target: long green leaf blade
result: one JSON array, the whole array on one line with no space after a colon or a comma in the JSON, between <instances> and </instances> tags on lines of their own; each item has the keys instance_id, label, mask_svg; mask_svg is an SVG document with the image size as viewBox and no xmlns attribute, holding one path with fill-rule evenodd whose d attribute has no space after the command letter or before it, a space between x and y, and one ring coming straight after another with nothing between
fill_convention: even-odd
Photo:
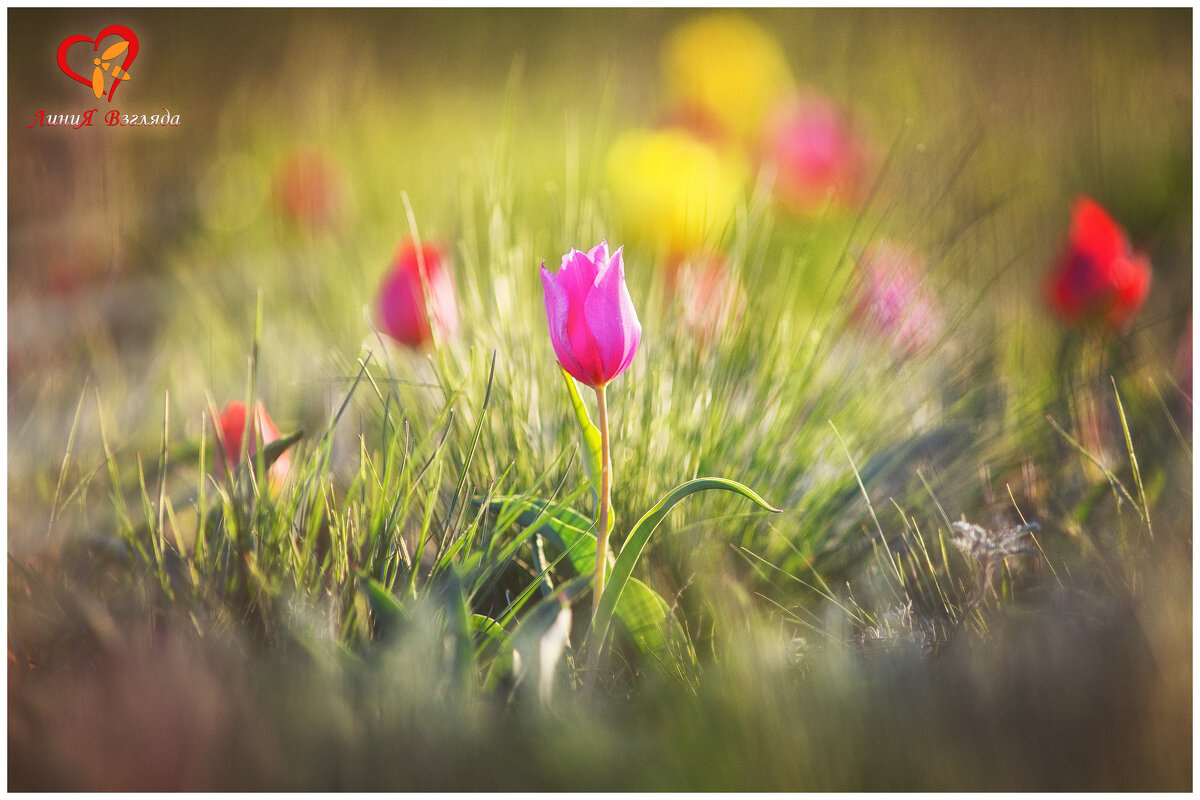
<instances>
[{"instance_id":1,"label":"long green leaf blade","mask_svg":"<svg viewBox=\"0 0 1200 800\"><path fill-rule=\"evenodd\" d=\"M531 532L541 536L566 556L577 575L590 576L594 568L596 541L591 522L581 514L566 506L556 506L543 499L513 496L494 498L490 505L497 512L514 506L522 508L515 521L524 526L535 526ZM687 650L687 638L678 622L670 617L670 607L659 594L635 578L630 580L615 609L615 615L625 627L634 643L645 653L666 656L672 641L682 650Z\"/></svg>"},{"instance_id":2,"label":"long green leaf blade","mask_svg":"<svg viewBox=\"0 0 1200 800\"><path fill-rule=\"evenodd\" d=\"M731 491L745 497L769 512L778 513L782 511L772 506L743 484L728 479L711 477L695 479L674 488L643 516L633 528L615 562L610 579L599 604L589 637L594 652L598 652L607 636L612 617L645 546L653 532L669 512L683 499L697 492L715 489Z\"/></svg>"}]
</instances>

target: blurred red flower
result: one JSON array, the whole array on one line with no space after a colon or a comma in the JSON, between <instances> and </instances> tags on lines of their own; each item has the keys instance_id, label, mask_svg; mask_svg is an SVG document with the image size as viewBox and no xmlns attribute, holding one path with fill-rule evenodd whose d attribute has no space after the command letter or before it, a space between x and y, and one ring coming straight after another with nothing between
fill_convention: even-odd
<instances>
[{"instance_id":1,"label":"blurred red flower","mask_svg":"<svg viewBox=\"0 0 1200 800\"><path fill-rule=\"evenodd\" d=\"M432 341L433 331L430 321L431 314L440 334L449 334L458 328L458 311L455 295L443 248L437 244L425 243L419 247L411 240L406 240L400 246L392 265L379 290L377 309L378 319L383 332L402 344L414 348L419 348Z\"/></svg>"},{"instance_id":2,"label":"blurred red flower","mask_svg":"<svg viewBox=\"0 0 1200 800\"><path fill-rule=\"evenodd\" d=\"M1126 234L1099 204L1087 197L1075 200L1071 213L1072 222L1067 244L1047 279L1045 288L1048 303L1053 313L1064 323L1070 325L1096 323L1113 332L1126 330L1148 295L1151 278L1150 262L1145 255L1133 252Z\"/></svg>"},{"instance_id":3,"label":"blurred red flower","mask_svg":"<svg viewBox=\"0 0 1200 800\"><path fill-rule=\"evenodd\" d=\"M312 229L332 228L339 222L344 211L346 202L346 191L341 170L329 159L316 150L302 150L292 154L283 164L278 174L276 185L277 200L288 216L299 225Z\"/></svg>"},{"instance_id":4,"label":"blurred red flower","mask_svg":"<svg viewBox=\"0 0 1200 800\"><path fill-rule=\"evenodd\" d=\"M256 401L252 427L253 445L244 445L243 438L247 430L247 407L242 401L231 401L226 405L217 422L220 438L217 454L218 470L224 472L232 472L244 457L253 458L258 448L280 438L280 432L271 419L261 401ZM284 451L268 470L268 478L273 487L282 485L290 468L290 453Z\"/></svg>"}]
</instances>

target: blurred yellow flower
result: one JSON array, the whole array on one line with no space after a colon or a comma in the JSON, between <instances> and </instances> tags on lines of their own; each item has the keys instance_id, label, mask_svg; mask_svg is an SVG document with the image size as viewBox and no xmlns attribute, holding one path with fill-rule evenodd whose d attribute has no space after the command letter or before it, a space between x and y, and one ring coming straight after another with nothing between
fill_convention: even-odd
<instances>
[{"instance_id":1,"label":"blurred yellow flower","mask_svg":"<svg viewBox=\"0 0 1200 800\"><path fill-rule=\"evenodd\" d=\"M661 56L669 97L683 112L707 118L745 145L752 146L757 142L764 119L777 100L793 86L793 78L785 57L776 39L755 23L736 13L721 12L704 16L680 26L667 39Z\"/></svg>"},{"instance_id":2,"label":"blurred yellow flower","mask_svg":"<svg viewBox=\"0 0 1200 800\"><path fill-rule=\"evenodd\" d=\"M693 252L716 240L731 219L742 193L747 170L740 159L720 152L681 129L669 128L660 130L634 129L619 136L609 150L606 167L607 179L616 211L624 221L626 236L674 257Z\"/></svg>"}]
</instances>

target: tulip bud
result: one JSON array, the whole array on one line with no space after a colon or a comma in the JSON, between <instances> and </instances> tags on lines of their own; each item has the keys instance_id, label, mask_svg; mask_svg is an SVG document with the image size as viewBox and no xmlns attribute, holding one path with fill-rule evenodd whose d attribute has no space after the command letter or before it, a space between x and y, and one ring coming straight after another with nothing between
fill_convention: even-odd
<instances>
[{"instance_id":1,"label":"tulip bud","mask_svg":"<svg viewBox=\"0 0 1200 800\"><path fill-rule=\"evenodd\" d=\"M592 387L602 387L630 366L640 342L641 328L625 280L622 247L610 256L606 242L602 242L586 254L573 249L563 257L559 273L553 274L542 263L541 272L551 341L559 362L568 373L581 382Z\"/></svg>"},{"instance_id":2,"label":"tulip bud","mask_svg":"<svg viewBox=\"0 0 1200 800\"><path fill-rule=\"evenodd\" d=\"M419 348L431 342L433 337L430 314L441 335L453 334L458 324L458 312L454 289L441 246L425 243L418 249L412 241L405 241L399 248L391 269L383 281L378 296L377 317L383 332L407 347Z\"/></svg>"},{"instance_id":3,"label":"tulip bud","mask_svg":"<svg viewBox=\"0 0 1200 800\"><path fill-rule=\"evenodd\" d=\"M1053 313L1067 325L1097 323L1111 332L1126 330L1148 295L1151 277L1150 262L1144 255L1133 252L1126 234L1099 205L1087 197L1077 199L1071 211L1072 223L1067 244L1045 283L1047 301Z\"/></svg>"},{"instance_id":4,"label":"tulip bud","mask_svg":"<svg viewBox=\"0 0 1200 800\"><path fill-rule=\"evenodd\" d=\"M243 439L247 429L247 407L242 401L230 401L221 413L217 423L220 439L217 455L218 471L231 473L241 462L244 456L253 460L258 448L280 438L280 432L274 424L261 401L255 402L255 411L251 432L253 444L244 446ZM268 470L268 481L275 487L282 485L290 468L290 453L284 451Z\"/></svg>"}]
</instances>

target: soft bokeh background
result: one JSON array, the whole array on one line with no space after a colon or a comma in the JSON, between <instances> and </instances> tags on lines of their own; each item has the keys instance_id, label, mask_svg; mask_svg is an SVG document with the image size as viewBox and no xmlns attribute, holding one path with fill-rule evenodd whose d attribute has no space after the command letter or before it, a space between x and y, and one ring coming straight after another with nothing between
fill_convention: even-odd
<instances>
[{"instance_id":1,"label":"soft bokeh background","mask_svg":"<svg viewBox=\"0 0 1200 800\"><path fill-rule=\"evenodd\" d=\"M123 12L10 9L10 114L9 294L10 458L18 482L24 466L57 459L83 374L123 399L110 408L123 435L161 403L161 390L171 383L179 409L191 407L203 386L224 395L238 386L257 288L266 285L265 311L281 351L268 374L283 418L302 417L300 383L329 372L323 356L358 343L362 313L397 242L409 229L400 195L407 194L422 232L452 240L486 235L495 209L518 208L542 227L504 232L532 275L536 264L602 233L621 243L603 188L603 154L617 132L655 122L664 107L660 52L666 34L693 14L679 10L131 10ZM1045 323L1035 285L1065 230L1067 203L1076 192L1093 193L1157 258L1152 305L1140 324L1181 328L1190 294L1191 46L1185 11L775 10L753 16L777 37L797 78L853 109L888 160L883 177L896 190L880 198L871 222L932 253L939 286L952 280L969 294L986 285L1005 315L1003 327L1035 344ZM124 113L178 113L181 126L158 129L26 129L36 111L110 110L57 70L53 49L71 32L94 33L119 17L142 40L135 79L122 86L113 105ZM344 168L350 209L342 231L314 242L289 229L270 204L271 177L290 152L315 147ZM181 339L198 346L170 356L162 344ZM652 265L630 258L635 283Z\"/></svg>"},{"instance_id":2,"label":"soft bokeh background","mask_svg":"<svg viewBox=\"0 0 1200 800\"><path fill-rule=\"evenodd\" d=\"M362 670L300 663L244 642L243 620L202 598L178 637L155 634L180 627L68 586L67 623L21 617L25 644L50 658L23 684L10 654L10 742L27 786L41 788L266 788L963 789L1184 788L1190 777L1191 610L1190 355L1179 361L1192 300L1192 19L1190 10L768 9L745 14L776 40L794 77L851 112L874 153L864 205L795 215L747 189L722 244L737 266L745 301L729 330L699 347L674 309L667 259L623 213L605 158L622 133L659 124L671 113L661 60L664 41L703 12L658 9L86 10L9 9L8 548L24 565L55 575L60 541L109 533L114 522L102 437L110 443L135 510L138 468L152 469L167 429L180 485L193 485L207 393L219 404L245 394L259 296L263 307L254 385L282 430L323 431L367 347L404 380L394 389L418 444L434 439L453 405L445 482L417 498L444 513L496 352L494 404L470 468L470 489L521 492L580 478L564 465L575 439L545 328L537 266L600 240L626 245L627 276L645 328L642 352L613 390L618 515L640 514L677 480L704 473L737 476L790 513L764 521L738 500L703 499L665 523L643 570L718 663L693 687L652 672L599 709L586 697L552 718L509 716L488 705L445 705L425 681L439 669L436 632L406 648L367 650ZM1155 265L1151 296L1128 335L1076 351L1044 306L1040 282L1063 242L1071 199L1082 192L1103 203ZM847 625L858 644L921 638L947 592L962 610L976 576L945 553L949 517L1012 523L1017 510L1043 521L1045 562L1006 575L990 614L957 618L975 637L940 660L890 645L864 660L824 642ZM913 360L844 330L850 254L886 239L919 252L946 328ZM368 326L376 290L400 242L414 232L446 243L460 300L461 330L435 357L381 346ZM180 115L178 128L104 128L108 106L57 70L57 42L116 23L132 28L142 48L112 107L124 113ZM1129 544L1135 515L1095 467L1044 423L1051 411L1130 486L1134 484L1105 369L1118 377L1159 535L1144 552ZM300 225L278 206L280 173L296 152L317 153L332 169L337 212L330 226ZM915 576L917 528L932 541L940 586L923 576L895 590L873 534L876 509ZM352 486L359 431L373 432L380 410L368 391L340 430L335 466ZM304 648L346 639L324 597L286 607L286 624L316 630ZM35 112L72 113L99 107L92 129L30 128ZM1087 387L1067 400L1055 394L1071 352ZM815 602L814 563L838 601ZM878 507L867 514L851 459ZM86 559L105 589L124 584ZM111 637L126 610L134 635ZM445 372L461 394L437 390Z\"/></svg>"}]
</instances>

